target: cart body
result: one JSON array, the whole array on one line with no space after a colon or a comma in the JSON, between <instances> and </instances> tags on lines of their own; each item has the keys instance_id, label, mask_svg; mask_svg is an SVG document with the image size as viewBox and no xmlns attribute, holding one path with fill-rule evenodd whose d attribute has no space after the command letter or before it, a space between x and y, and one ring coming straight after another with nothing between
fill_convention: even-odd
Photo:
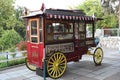
<instances>
[{"instance_id":1,"label":"cart body","mask_svg":"<svg viewBox=\"0 0 120 80\"><path fill-rule=\"evenodd\" d=\"M67 62L74 61L80 61L78 60L82 58L82 55L87 53L89 47L94 47L96 46L95 41L94 32L95 26L95 22L101 18L95 18L97 17L86 16L85 13L81 10L71 10L53 9L47 9L43 12L39 11L37 12L35 12L24 17L26 25L26 30L27 48L27 56L30 64L32 64L40 68L41 69L43 69L43 64L44 59L48 60L50 56L56 52L61 52L65 55Z\"/></svg>"}]
</instances>

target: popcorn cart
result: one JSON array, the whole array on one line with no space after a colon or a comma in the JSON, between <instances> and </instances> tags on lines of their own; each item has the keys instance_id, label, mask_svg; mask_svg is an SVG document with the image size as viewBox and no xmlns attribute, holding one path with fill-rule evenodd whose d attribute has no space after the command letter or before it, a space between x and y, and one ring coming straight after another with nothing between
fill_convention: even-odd
<instances>
[{"instance_id":1,"label":"popcorn cart","mask_svg":"<svg viewBox=\"0 0 120 80\"><path fill-rule=\"evenodd\" d=\"M46 9L44 12L40 11L36 11L31 13L28 15L24 16L25 23L26 27L26 31L27 49L27 54L26 63L27 67L31 70L36 70L36 71L38 74L40 70L42 72L44 68L44 66L46 70L46 74L50 75L48 76L55 79L61 77L65 72L67 67L67 63L71 61L73 61L75 62L80 60L84 54L88 54L93 56L93 58L95 65L100 65L102 61L103 57L103 53L102 48L98 47L95 41L95 34L94 36L95 28L95 22L103 19L94 17L88 16L86 16L84 12L81 10L72 10L54 9ZM90 48L93 48L91 47L95 47L94 53L93 51L91 54ZM46 62L45 66L44 65L44 60L45 58Z\"/></svg>"}]
</instances>

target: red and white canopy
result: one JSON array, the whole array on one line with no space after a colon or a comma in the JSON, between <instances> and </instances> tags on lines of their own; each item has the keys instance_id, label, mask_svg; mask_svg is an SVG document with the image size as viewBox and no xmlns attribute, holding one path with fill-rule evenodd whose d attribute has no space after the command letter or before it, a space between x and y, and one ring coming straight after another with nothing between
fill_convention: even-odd
<instances>
[{"instance_id":1,"label":"red and white canopy","mask_svg":"<svg viewBox=\"0 0 120 80\"><path fill-rule=\"evenodd\" d=\"M39 11L31 13L28 15L23 17L27 17L25 18L29 17L40 16L45 16L47 20L48 19L56 19L69 20L76 20L80 21L78 20L83 21L90 21L99 20L103 20L100 18L90 16L86 16L84 12L81 10L70 10L56 9L47 9L43 12L44 11Z\"/></svg>"}]
</instances>

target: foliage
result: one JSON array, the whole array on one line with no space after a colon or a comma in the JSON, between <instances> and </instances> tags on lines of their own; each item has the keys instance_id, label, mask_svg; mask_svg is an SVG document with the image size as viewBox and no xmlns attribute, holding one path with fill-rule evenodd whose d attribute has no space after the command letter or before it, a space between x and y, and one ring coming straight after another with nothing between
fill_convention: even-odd
<instances>
[{"instance_id":1,"label":"foliage","mask_svg":"<svg viewBox=\"0 0 120 80\"><path fill-rule=\"evenodd\" d=\"M3 27L3 29L10 29L15 25L15 21L14 10L14 5L13 7L14 0L0 0L0 27Z\"/></svg>"},{"instance_id":2,"label":"foliage","mask_svg":"<svg viewBox=\"0 0 120 80\"><path fill-rule=\"evenodd\" d=\"M18 9L15 9L14 6L14 1L16 0L0 0L0 38L1 36L2 35L4 30L9 30L14 29L19 33L22 38L26 37L25 36L25 28L23 22L23 20L19 17L23 15L24 8L22 7L18 7Z\"/></svg>"},{"instance_id":3,"label":"foliage","mask_svg":"<svg viewBox=\"0 0 120 80\"><path fill-rule=\"evenodd\" d=\"M105 27L109 27L114 28L112 27L116 28L118 25L118 19L117 15L111 14L109 15L107 15L103 16L104 20L102 22L101 20L101 25Z\"/></svg>"},{"instance_id":4,"label":"foliage","mask_svg":"<svg viewBox=\"0 0 120 80\"><path fill-rule=\"evenodd\" d=\"M16 50L14 45L13 47L9 48L9 50L7 51L13 52L17 51Z\"/></svg>"},{"instance_id":5,"label":"foliage","mask_svg":"<svg viewBox=\"0 0 120 80\"><path fill-rule=\"evenodd\" d=\"M14 1L16 0L0 0L0 45L2 45L4 49L6 49L11 48L8 50L13 51L15 50L15 45L21 40L20 36L21 37L25 39L25 30L24 23L23 19L19 18L24 15L23 14L24 8L22 7L18 7L16 10L14 7ZM1 46L0 49L1 51ZM16 33L17 32L19 33Z\"/></svg>"},{"instance_id":6,"label":"foliage","mask_svg":"<svg viewBox=\"0 0 120 80\"><path fill-rule=\"evenodd\" d=\"M87 1L83 2L84 3L79 5L78 4L77 9L84 10L84 12L87 14L85 15L91 16L96 15L94 16L102 18L103 14L102 8L100 4L99 0L85 0ZM97 24L97 27L101 27L101 23L99 21Z\"/></svg>"},{"instance_id":7,"label":"foliage","mask_svg":"<svg viewBox=\"0 0 120 80\"><path fill-rule=\"evenodd\" d=\"M84 12L87 14L85 15L92 16L94 13L95 15L96 16L102 16L102 8L100 4L99 0L86 0L84 3L77 6L77 9L81 9L85 11Z\"/></svg>"},{"instance_id":8,"label":"foliage","mask_svg":"<svg viewBox=\"0 0 120 80\"><path fill-rule=\"evenodd\" d=\"M21 41L16 45L18 50L21 51L22 50L26 50L27 49L27 45L26 47L27 43L25 41Z\"/></svg>"},{"instance_id":9,"label":"foliage","mask_svg":"<svg viewBox=\"0 0 120 80\"><path fill-rule=\"evenodd\" d=\"M111 20L111 21L108 19L105 20L105 22L111 23L111 25L115 27L118 26L118 19L119 21L119 29L120 27L120 16L119 18L120 14L120 1L118 0L101 0L104 2L101 2L102 8L103 6L104 14L107 14ZM107 4L107 5L106 6L106 4ZM118 12L119 12L119 13L118 14ZM107 22L107 20L108 20L108 21ZM115 24L116 24L116 25L115 26ZM110 25L109 24L109 26L110 26Z\"/></svg>"},{"instance_id":10,"label":"foliage","mask_svg":"<svg viewBox=\"0 0 120 80\"><path fill-rule=\"evenodd\" d=\"M5 60L6 58L6 57L1 55L0 58L0 60Z\"/></svg>"},{"instance_id":11,"label":"foliage","mask_svg":"<svg viewBox=\"0 0 120 80\"><path fill-rule=\"evenodd\" d=\"M25 63L25 59L16 59L18 60L13 61L15 60L9 61L8 60L8 64L5 62L0 63L0 68L3 68L16 65Z\"/></svg>"},{"instance_id":12,"label":"foliage","mask_svg":"<svg viewBox=\"0 0 120 80\"><path fill-rule=\"evenodd\" d=\"M5 62L1 62L3 63L0 63L0 68L5 67L7 64ZM0 56L0 60L6 60L6 57L4 56Z\"/></svg>"},{"instance_id":13,"label":"foliage","mask_svg":"<svg viewBox=\"0 0 120 80\"><path fill-rule=\"evenodd\" d=\"M8 49L12 47L17 44L21 39L22 41L22 39L19 35L15 30L6 30L2 36L2 38L0 40L0 45L2 45L4 49Z\"/></svg>"},{"instance_id":14,"label":"foliage","mask_svg":"<svg viewBox=\"0 0 120 80\"><path fill-rule=\"evenodd\" d=\"M25 39L25 34L26 30L24 24L23 25L24 22L22 18L20 17L24 15L23 12L24 12L24 8L23 7L19 7L15 10L16 22L15 27L14 28L16 32L18 32L21 37Z\"/></svg>"},{"instance_id":15,"label":"foliage","mask_svg":"<svg viewBox=\"0 0 120 80\"><path fill-rule=\"evenodd\" d=\"M108 14L106 13L105 15L103 8L100 3L100 0L87 0L82 4L77 6L77 10L78 9L82 10L80 9L85 10L83 11L87 14L85 15L92 16L93 14L97 17L105 19L101 21L98 21L96 24L97 29L98 28L109 27L116 27L118 24L117 25L118 19L116 15L117 14L111 13L112 14Z\"/></svg>"}]
</instances>

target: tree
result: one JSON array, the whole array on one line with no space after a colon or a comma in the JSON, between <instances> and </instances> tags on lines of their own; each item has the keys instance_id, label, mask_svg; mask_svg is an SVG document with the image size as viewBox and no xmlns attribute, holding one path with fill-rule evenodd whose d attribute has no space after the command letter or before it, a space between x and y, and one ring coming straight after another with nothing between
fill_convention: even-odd
<instances>
[{"instance_id":1,"label":"tree","mask_svg":"<svg viewBox=\"0 0 120 80\"><path fill-rule=\"evenodd\" d=\"M13 3L14 5L14 0L0 0L0 27L1 27L6 30L7 29L9 29L13 27L15 23L14 9Z\"/></svg>"},{"instance_id":2,"label":"tree","mask_svg":"<svg viewBox=\"0 0 120 80\"><path fill-rule=\"evenodd\" d=\"M92 16L93 14L97 17L103 18L101 17L103 17L103 13L102 8L100 4L99 0L87 0L81 4L77 6L77 9L81 10L85 10L83 11L87 14L85 15ZM101 23L99 21L97 24L97 27L101 27Z\"/></svg>"},{"instance_id":3,"label":"tree","mask_svg":"<svg viewBox=\"0 0 120 80\"><path fill-rule=\"evenodd\" d=\"M15 31L19 33L20 36L24 39L25 39L25 34L26 30L24 24L24 20L20 17L24 15L23 12L24 14L24 7L19 7L18 5L18 7L15 11L15 15L16 19L15 28L14 26Z\"/></svg>"},{"instance_id":4,"label":"tree","mask_svg":"<svg viewBox=\"0 0 120 80\"><path fill-rule=\"evenodd\" d=\"M102 8L100 4L99 0L85 0L87 1L83 2L84 3L79 5L78 4L77 9L81 9L85 11L83 12L87 13L85 14L91 16L94 14L96 15L94 16L102 16Z\"/></svg>"},{"instance_id":5,"label":"tree","mask_svg":"<svg viewBox=\"0 0 120 80\"><path fill-rule=\"evenodd\" d=\"M14 6L14 0L0 0L0 45L2 45L5 50L9 48L13 47L21 40L25 37L25 29L23 19L22 19L19 17L23 15L24 8L20 7L17 8L19 9L15 9Z\"/></svg>"},{"instance_id":6,"label":"tree","mask_svg":"<svg viewBox=\"0 0 120 80\"><path fill-rule=\"evenodd\" d=\"M0 38L4 30L8 30L15 29L20 35L20 36L24 38L25 36L25 29L23 20L19 17L24 15L23 14L24 8L22 7L18 7L18 9L15 9L13 5L14 4L14 0L0 0Z\"/></svg>"},{"instance_id":7,"label":"tree","mask_svg":"<svg viewBox=\"0 0 120 80\"><path fill-rule=\"evenodd\" d=\"M22 40L22 39L18 33L13 29L11 30L7 30L2 34L2 38L0 40L0 45L4 46L3 47L3 49L7 50L8 49L12 47L13 47Z\"/></svg>"},{"instance_id":8,"label":"tree","mask_svg":"<svg viewBox=\"0 0 120 80\"><path fill-rule=\"evenodd\" d=\"M117 23L116 24L118 23L118 19L119 19L119 29L120 27L120 0L101 0L101 4L104 10L104 13L110 15L112 14L117 15L118 18L115 18L117 19ZM118 5L118 3L119 3L119 4ZM118 14L118 12L119 12L119 13Z\"/></svg>"},{"instance_id":9,"label":"tree","mask_svg":"<svg viewBox=\"0 0 120 80\"><path fill-rule=\"evenodd\" d=\"M99 26L99 28L106 27L116 27L117 23L116 25L117 22L117 18L116 15L112 14L104 14L103 8L102 7L100 3L100 0L87 0L82 4L80 5L76 8L84 10L87 15L92 16L93 14L97 17L103 18L105 20L102 21L98 21L96 24L97 29Z\"/></svg>"},{"instance_id":10,"label":"tree","mask_svg":"<svg viewBox=\"0 0 120 80\"><path fill-rule=\"evenodd\" d=\"M0 0L0 37L2 37L3 31L9 29L10 29L14 26L15 22L14 9L14 5L13 7L14 0Z\"/></svg>"}]
</instances>

